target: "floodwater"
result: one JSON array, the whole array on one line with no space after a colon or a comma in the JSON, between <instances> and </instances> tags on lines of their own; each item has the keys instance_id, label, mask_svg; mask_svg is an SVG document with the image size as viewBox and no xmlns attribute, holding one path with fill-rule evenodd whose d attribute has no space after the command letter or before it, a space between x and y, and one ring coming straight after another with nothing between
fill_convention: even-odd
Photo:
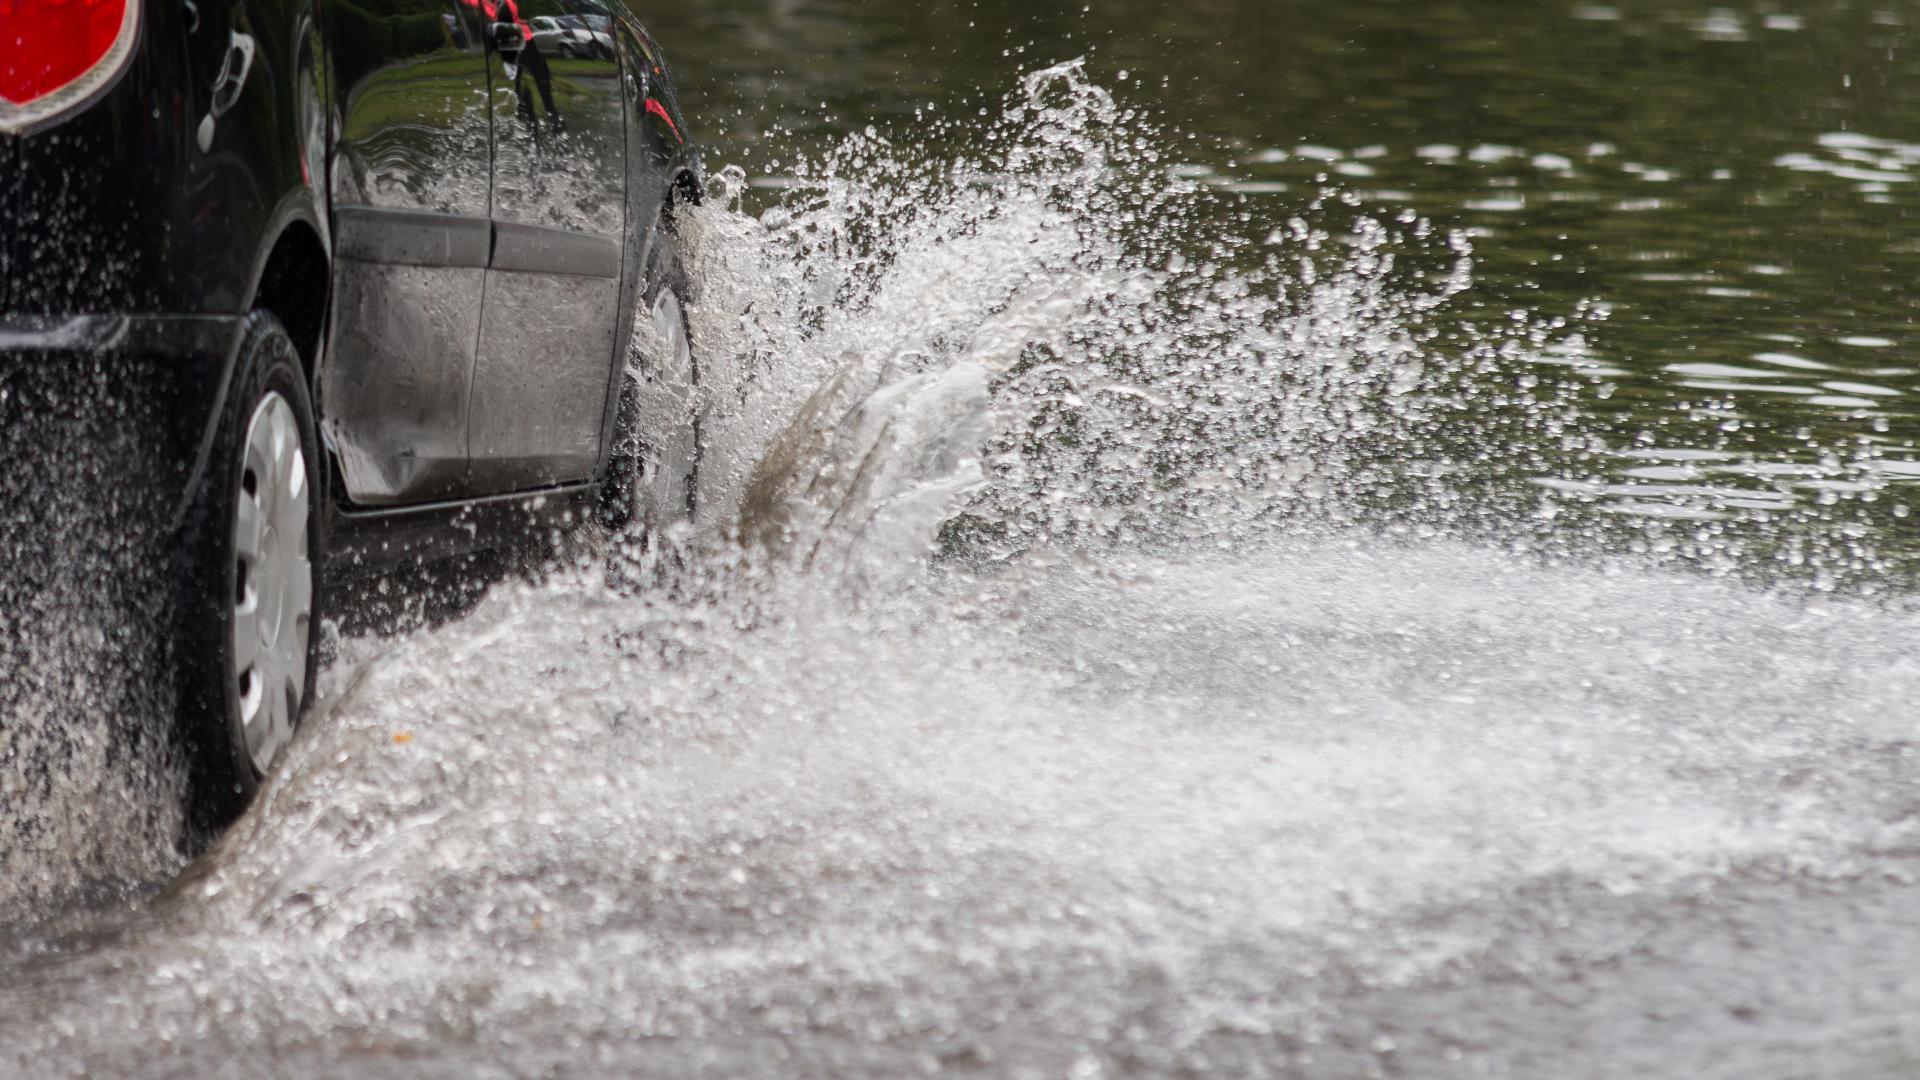
<instances>
[{"instance_id":1,"label":"floodwater","mask_svg":"<svg viewBox=\"0 0 1920 1080\"><path fill-rule=\"evenodd\" d=\"M698 524L648 548L614 537L496 588L459 620L398 635L340 634L318 707L255 808L215 848L182 868L148 810L99 811L62 827L51 795L0 888L0 1072L34 1075L714 1076L1909 1077L1920 1073L1920 788L1914 784L1920 633L1912 536L1915 218L1920 142L1909 12L1888 5L1098 4L889 5L723 1L658 17L709 139L716 197L688 220L705 445ZM165 785L101 755L62 788L70 802Z\"/></svg>"}]
</instances>

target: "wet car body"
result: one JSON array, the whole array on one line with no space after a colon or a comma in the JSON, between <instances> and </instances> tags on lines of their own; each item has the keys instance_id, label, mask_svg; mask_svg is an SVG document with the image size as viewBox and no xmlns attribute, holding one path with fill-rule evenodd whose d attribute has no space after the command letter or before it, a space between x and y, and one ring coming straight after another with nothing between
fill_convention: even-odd
<instances>
[{"instance_id":1,"label":"wet car body","mask_svg":"<svg viewBox=\"0 0 1920 1080\"><path fill-rule=\"evenodd\" d=\"M534 32L533 45L544 54L570 58L576 56L611 57L613 50L610 34L592 32L584 19L576 16L561 17L543 16L528 21Z\"/></svg>"},{"instance_id":2,"label":"wet car body","mask_svg":"<svg viewBox=\"0 0 1920 1080\"><path fill-rule=\"evenodd\" d=\"M544 541L601 510L633 438L621 404L634 384L626 360L636 311L666 286L672 204L700 197L700 167L661 52L631 10L591 0L50 0L0 10L0 453L16 466L0 479L0 654L0 719L80 696L46 655L67 656L105 639L108 661L74 661L102 690L86 708L113 715L181 715L188 764L210 761L194 820L216 827L246 804L310 698L329 583L351 574ZM37 19L46 11L113 15L110 51L80 56L89 74L43 94L45 72L74 59ZM601 56L546 57L531 45L530 15L606 16L616 47Z\"/></svg>"},{"instance_id":3,"label":"wet car body","mask_svg":"<svg viewBox=\"0 0 1920 1080\"><path fill-rule=\"evenodd\" d=\"M631 10L584 0L487 7L460 2L291 3L153 0L140 4L137 42L123 72L81 106L38 120L5 103L0 123L0 366L138 364L180 390L168 411L172 506L182 513L200 473L244 316L258 307L278 316L308 365L323 434L330 560L354 566L487 543L478 519L587 506L606 463L619 369L647 246L674 191L698 195L699 169L660 51ZM611 16L615 56L531 64L496 45L537 8Z\"/></svg>"}]
</instances>

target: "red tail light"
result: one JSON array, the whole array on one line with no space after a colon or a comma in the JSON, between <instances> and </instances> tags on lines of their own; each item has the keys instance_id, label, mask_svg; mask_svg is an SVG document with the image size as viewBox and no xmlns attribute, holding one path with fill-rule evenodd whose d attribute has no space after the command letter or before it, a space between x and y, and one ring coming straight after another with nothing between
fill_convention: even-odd
<instances>
[{"instance_id":1,"label":"red tail light","mask_svg":"<svg viewBox=\"0 0 1920 1080\"><path fill-rule=\"evenodd\" d=\"M0 0L0 133L20 133L85 104L110 86L127 66L138 40L141 0Z\"/></svg>"}]
</instances>

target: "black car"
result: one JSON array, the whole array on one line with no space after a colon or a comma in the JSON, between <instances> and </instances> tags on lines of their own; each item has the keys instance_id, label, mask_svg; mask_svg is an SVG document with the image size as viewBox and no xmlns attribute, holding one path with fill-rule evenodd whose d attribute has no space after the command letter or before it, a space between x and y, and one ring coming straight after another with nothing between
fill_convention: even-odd
<instances>
[{"instance_id":1,"label":"black car","mask_svg":"<svg viewBox=\"0 0 1920 1080\"><path fill-rule=\"evenodd\" d=\"M649 383L685 388L694 377L673 224L674 206L700 198L702 175L662 52L632 11L610 0L39 0L0 4L0 456L7 458L3 547L10 604L44 613L103 576L67 565L92 533L159 537L132 551L165 582L134 607L155 622L199 797L217 820L245 805L313 697L317 641L330 583L349 571L495 546L511 532L602 517L656 527L690 510L697 443L692 416L645 406ZM604 28L612 48L549 56L533 46L533 18ZM31 656L36 632L2 612L15 662ZM625 359L638 321L655 344L631 374Z\"/></svg>"}]
</instances>

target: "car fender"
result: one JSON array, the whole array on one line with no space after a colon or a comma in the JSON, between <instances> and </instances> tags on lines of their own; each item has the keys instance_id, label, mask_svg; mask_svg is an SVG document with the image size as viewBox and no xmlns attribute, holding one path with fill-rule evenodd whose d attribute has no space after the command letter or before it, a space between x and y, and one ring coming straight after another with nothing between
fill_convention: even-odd
<instances>
[{"instance_id":1,"label":"car fender","mask_svg":"<svg viewBox=\"0 0 1920 1080\"><path fill-rule=\"evenodd\" d=\"M315 332L306 344L309 390L318 394L314 379L324 348L324 330L331 286L332 241L325 189L326 165L332 141L323 66L317 62L323 47L312 5L302 4L284 46L292 77L281 81L272 110L291 139L283 141L279 170L284 188L264 218L253 248L241 310L224 333L225 345L218 357L211 404L188 473L184 497L174 513L174 528L181 527L207 471L238 360L246 314L263 305L263 292L274 294L264 307L283 307L281 287L269 288L269 275L293 274L306 280L291 283L296 287L312 290ZM290 254L289 237L303 229L318 245L302 243L297 254ZM275 310L282 323L299 323L299 318L291 311Z\"/></svg>"},{"instance_id":2,"label":"car fender","mask_svg":"<svg viewBox=\"0 0 1920 1080\"><path fill-rule=\"evenodd\" d=\"M627 196L619 327L601 438L602 451L595 476L604 476L612 456L614 428L637 306L647 286L648 254L657 241L660 225L673 202L699 203L705 196L705 178L700 154L678 103L670 69L662 50L630 11L616 10L611 28L622 67L626 121Z\"/></svg>"}]
</instances>

